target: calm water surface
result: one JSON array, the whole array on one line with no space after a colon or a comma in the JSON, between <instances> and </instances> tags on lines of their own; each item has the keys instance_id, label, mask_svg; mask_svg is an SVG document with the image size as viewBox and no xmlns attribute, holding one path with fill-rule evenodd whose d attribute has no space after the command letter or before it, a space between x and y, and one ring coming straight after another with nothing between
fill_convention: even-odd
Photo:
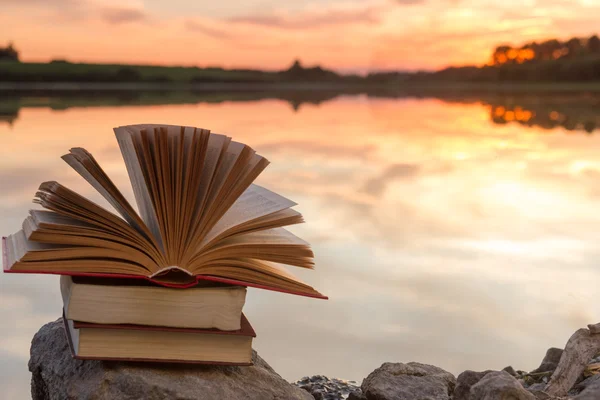
<instances>
[{"instance_id":1,"label":"calm water surface","mask_svg":"<svg viewBox=\"0 0 600 400\"><path fill-rule=\"evenodd\" d=\"M356 96L337 98L317 105L303 104L296 110L283 100L271 100L173 105L75 107L57 111L46 107L22 107L17 114L0 121L0 235L8 235L21 227L39 183L46 180L56 180L101 203L100 197L59 158L71 147L82 146L92 152L120 188L131 198L126 172L112 132L113 126L146 122L193 125L228 134L250 145L273 162L257 182L296 201L308 223L291 229L313 245L316 255L316 271L293 271L331 298L329 302L250 289L245 310L258 334L254 347L284 377L292 381L305 375L320 374L358 380L385 361L433 363L455 373L468 369L500 369L510 364L524 371L536 367L548 346L562 346L575 329L600 320L598 289L600 278L598 237L600 232L600 138L593 121L569 123L562 113L551 110L539 124L540 114L519 107L478 102L448 102L432 99L378 99ZM56 319L62 311L57 276L25 276L0 274L0 391L5 399L27 398L29 391L28 353L31 338L42 324Z\"/></svg>"}]
</instances>

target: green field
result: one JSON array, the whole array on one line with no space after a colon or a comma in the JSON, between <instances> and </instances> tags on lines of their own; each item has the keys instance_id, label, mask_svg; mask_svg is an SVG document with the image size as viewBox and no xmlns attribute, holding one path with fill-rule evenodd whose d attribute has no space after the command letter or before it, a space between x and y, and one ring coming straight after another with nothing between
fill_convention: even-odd
<instances>
[{"instance_id":1,"label":"green field","mask_svg":"<svg viewBox=\"0 0 600 400\"><path fill-rule=\"evenodd\" d=\"M275 82L280 79L280 74L276 72L271 72L247 70L227 70L219 68L178 67L107 64L92 64L61 62L41 63L25 63L9 61L0 62L0 81L9 82L172 82L176 83L201 82Z\"/></svg>"}]
</instances>

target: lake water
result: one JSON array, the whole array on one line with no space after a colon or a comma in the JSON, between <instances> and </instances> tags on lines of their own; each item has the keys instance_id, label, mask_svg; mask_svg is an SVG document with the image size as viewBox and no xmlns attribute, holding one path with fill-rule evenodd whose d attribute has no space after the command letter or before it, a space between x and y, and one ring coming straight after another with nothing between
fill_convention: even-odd
<instances>
[{"instance_id":1,"label":"lake water","mask_svg":"<svg viewBox=\"0 0 600 400\"><path fill-rule=\"evenodd\" d=\"M113 126L147 122L200 126L249 144L272 162L257 182L294 200L308 223L291 229L312 244L317 257L315 271L293 271L331 298L328 302L249 288L245 310L257 333L255 348L288 381L316 373L359 381L384 361L432 363L456 374L464 370L500 369L510 364L525 371L536 367L549 346L563 346L573 330L600 321L598 289L600 282L600 146L598 101L593 98L461 98L380 98L361 96L340 96L308 103L274 98L203 101L189 100L160 105L160 98L139 106L137 99L98 101L45 98L3 98L0 121L0 234L4 236L18 230L40 182L54 179L100 203L99 196L59 158L71 147L82 146L92 152L120 188L132 198L123 163L112 132ZM62 313L57 276L0 275L0 392L5 400L28 397L30 374L27 369L30 339L42 324L56 319Z\"/></svg>"}]
</instances>

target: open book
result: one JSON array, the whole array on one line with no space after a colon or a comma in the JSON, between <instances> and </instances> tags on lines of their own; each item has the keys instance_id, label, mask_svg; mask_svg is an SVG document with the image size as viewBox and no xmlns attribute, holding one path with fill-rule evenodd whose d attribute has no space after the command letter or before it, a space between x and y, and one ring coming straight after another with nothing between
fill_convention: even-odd
<instances>
[{"instance_id":1,"label":"open book","mask_svg":"<svg viewBox=\"0 0 600 400\"><path fill-rule=\"evenodd\" d=\"M196 285L199 279L267 289L320 298L327 298L288 272L281 264L313 269L313 254L308 244L282 227L303 222L302 216L292 209L295 203L279 195L252 183L268 164L267 160L246 145L201 128L144 124L115 128L115 133L132 185L139 214L118 189L89 152L82 148L74 148L62 158L100 193L118 213L117 215L56 182L43 182L33 200L47 210L32 210L23 224L23 229L3 240L4 272L41 273L147 279L164 286L189 287Z\"/></svg>"}]
</instances>

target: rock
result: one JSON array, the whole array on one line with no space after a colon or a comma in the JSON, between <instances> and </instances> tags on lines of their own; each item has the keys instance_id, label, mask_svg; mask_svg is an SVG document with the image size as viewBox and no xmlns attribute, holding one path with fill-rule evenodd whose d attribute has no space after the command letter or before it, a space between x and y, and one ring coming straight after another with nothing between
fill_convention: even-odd
<instances>
[{"instance_id":1,"label":"rock","mask_svg":"<svg viewBox=\"0 0 600 400\"><path fill-rule=\"evenodd\" d=\"M579 329L568 340L564 351L559 363L550 380L546 388L546 392L553 396L565 396L578 381L591 359L600 352L600 335L591 333L589 329Z\"/></svg>"},{"instance_id":2,"label":"rock","mask_svg":"<svg viewBox=\"0 0 600 400\"><path fill-rule=\"evenodd\" d=\"M471 387L470 394L470 399L475 400L536 400L536 397L521 386L514 377L513 377L505 371L500 371L496 372L491 372L485 375L481 380Z\"/></svg>"},{"instance_id":3,"label":"rock","mask_svg":"<svg viewBox=\"0 0 600 400\"><path fill-rule=\"evenodd\" d=\"M315 400L332 400L345 399L351 392L360 390L359 386L353 381L347 381L333 378L333 379L320 375L309 377L305 377L293 384L307 391L313 396Z\"/></svg>"},{"instance_id":4,"label":"rock","mask_svg":"<svg viewBox=\"0 0 600 400\"><path fill-rule=\"evenodd\" d=\"M596 384L599 380L600 382L600 374L596 374L596 375L591 376L578 383L575 387L579 393L585 389L589 386L593 384Z\"/></svg>"},{"instance_id":5,"label":"rock","mask_svg":"<svg viewBox=\"0 0 600 400\"><path fill-rule=\"evenodd\" d=\"M547 394L546 392L542 391L531 391L531 392L537 400L555 400L558 398L554 398Z\"/></svg>"},{"instance_id":6,"label":"rock","mask_svg":"<svg viewBox=\"0 0 600 400\"><path fill-rule=\"evenodd\" d=\"M507 372L512 376L517 376L517 373L512 366L507 366L501 371L505 371Z\"/></svg>"},{"instance_id":7,"label":"rock","mask_svg":"<svg viewBox=\"0 0 600 400\"><path fill-rule=\"evenodd\" d=\"M449 400L454 390L456 380L452 374L438 367L414 362L406 363L385 363L379 368L370 373L363 381L361 387L363 394L367 400L413 400L417 399L438 400Z\"/></svg>"},{"instance_id":8,"label":"rock","mask_svg":"<svg viewBox=\"0 0 600 400\"><path fill-rule=\"evenodd\" d=\"M593 324L587 325L587 326L591 334L600 334L600 323L599 323L592 325Z\"/></svg>"},{"instance_id":9,"label":"rock","mask_svg":"<svg viewBox=\"0 0 600 400\"><path fill-rule=\"evenodd\" d=\"M518 381L517 382L523 386L523 387L527 387L529 386L525 380L526 379L520 378L516 380Z\"/></svg>"},{"instance_id":10,"label":"rock","mask_svg":"<svg viewBox=\"0 0 600 400\"><path fill-rule=\"evenodd\" d=\"M563 352L563 350L559 348L549 348L547 351L545 356L538 368L530 372L532 374L544 372L554 371L557 367Z\"/></svg>"},{"instance_id":11,"label":"rock","mask_svg":"<svg viewBox=\"0 0 600 400\"><path fill-rule=\"evenodd\" d=\"M547 384L543 383L539 382L541 383L534 383L531 385L527 387L527 390L531 392L543 391L545 389L546 385Z\"/></svg>"},{"instance_id":12,"label":"rock","mask_svg":"<svg viewBox=\"0 0 600 400\"><path fill-rule=\"evenodd\" d=\"M573 400L596 400L600 399L600 375L595 375L588 378L581 382L577 385L578 389L583 389Z\"/></svg>"},{"instance_id":13,"label":"rock","mask_svg":"<svg viewBox=\"0 0 600 400\"><path fill-rule=\"evenodd\" d=\"M366 396L362 393L362 390L358 389L358 390L351 392L348 397L347 400L367 400Z\"/></svg>"},{"instance_id":14,"label":"rock","mask_svg":"<svg viewBox=\"0 0 600 400\"><path fill-rule=\"evenodd\" d=\"M456 384L453 395L453 400L469 400L470 392L471 387L482 379L484 376L493 371L487 370L482 372L478 372L467 370L458 375L456 380Z\"/></svg>"},{"instance_id":15,"label":"rock","mask_svg":"<svg viewBox=\"0 0 600 400\"><path fill-rule=\"evenodd\" d=\"M33 400L76 399L121 399L125 400L142 399L150 400L159 399L199 400L206 399L286 399L312 400L312 396L305 391L285 381L253 350L254 365L249 367L187 365L177 364L160 364L88 361L73 360L64 334L62 319L54 322L44 325L34 337L32 342L29 369L32 373L31 387Z\"/></svg>"}]
</instances>

